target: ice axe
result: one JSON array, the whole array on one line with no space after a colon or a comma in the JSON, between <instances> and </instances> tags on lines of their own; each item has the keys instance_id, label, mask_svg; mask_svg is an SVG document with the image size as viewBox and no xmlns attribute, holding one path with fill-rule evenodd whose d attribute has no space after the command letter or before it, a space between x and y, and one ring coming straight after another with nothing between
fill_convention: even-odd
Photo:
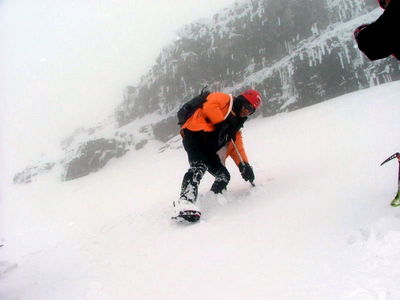
<instances>
[{"instance_id":1,"label":"ice axe","mask_svg":"<svg viewBox=\"0 0 400 300\"><path fill-rule=\"evenodd\" d=\"M398 188L397 193L394 199L392 200L391 205L395 207L396 207L400 206L400 153L398 152L389 157L384 161L381 164L381 166L391 160L395 158L397 158L399 163L398 180Z\"/></svg>"},{"instance_id":2,"label":"ice axe","mask_svg":"<svg viewBox=\"0 0 400 300\"><path fill-rule=\"evenodd\" d=\"M231 141L236 152L237 153L240 160L243 165L244 163L244 161L235 143L233 139L231 139ZM255 186L255 185L253 181L250 181L250 183L254 188Z\"/></svg>"}]
</instances>

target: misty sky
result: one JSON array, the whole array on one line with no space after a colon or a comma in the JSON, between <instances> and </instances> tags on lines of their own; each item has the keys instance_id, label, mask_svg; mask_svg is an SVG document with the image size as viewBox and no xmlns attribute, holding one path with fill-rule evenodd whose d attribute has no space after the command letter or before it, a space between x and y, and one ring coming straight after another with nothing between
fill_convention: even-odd
<instances>
[{"instance_id":1,"label":"misty sky","mask_svg":"<svg viewBox=\"0 0 400 300\"><path fill-rule=\"evenodd\" d=\"M39 151L47 152L58 146L59 140L69 134L79 126L92 126L113 112L114 108L122 101L122 93L124 86L137 84L139 79L153 64L161 49L176 38L176 29L199 18L208 18L223 8L232 5L235 0L208 0L198 1L176 0L29 0L0 0L0 56L1 140L2 150L12 147L12 163L23 165L28 160L38 158Z\"/></svg>"}]
</instances>

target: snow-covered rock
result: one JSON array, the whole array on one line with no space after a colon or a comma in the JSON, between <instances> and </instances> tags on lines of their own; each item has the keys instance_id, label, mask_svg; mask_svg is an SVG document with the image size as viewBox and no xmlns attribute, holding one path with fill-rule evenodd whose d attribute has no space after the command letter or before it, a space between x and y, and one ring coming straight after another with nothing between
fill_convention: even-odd
<instances>
[{"instance_id":1,"label":"snow-covered rock","mask_svg":"<svg viewBox=\"0 0 400 300\"><path fill-rule=\"evenodd\" d=\"M371 62L356 48L352 33L358 25L375 20L382 12L375 1L355 0L309 0L277 1L251 0L238 3L222 11L209 20L201 20L185 26L179 33L179 38L162 50L154 66L144 75L137 87L129 86L124 90L122 103L116 108L113 116L114 120L88 130L79 131L64 142L65 156L55 163L61 164L64 170L62 178L71 179L96 171L105 165L109 159L119 156L133 148L142 148L151 138L165 143L178 134L176 113L181 104L198 94L203 86L208 85L210 90L237 94L250 87L259 90L263 96L263 105L257 113L264 117L301 108L357 90L400 79L400 64L393 58ZM45 169L41 165L35 165L18 174L16 183L28 182ZM131 137L129 141L118 137L121 132Z\"/></svg>"}]
</instances>

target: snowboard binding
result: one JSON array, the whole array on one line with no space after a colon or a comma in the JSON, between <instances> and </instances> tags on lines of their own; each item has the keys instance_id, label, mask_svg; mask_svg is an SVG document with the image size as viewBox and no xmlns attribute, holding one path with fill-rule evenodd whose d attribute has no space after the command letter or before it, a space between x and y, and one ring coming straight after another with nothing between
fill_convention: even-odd
<instances>
[{"instance_id":1,"label":"snowboard binding","mask_svg":"<svg viewBox=\"0 0 400 300\"><path fill-rule=\"evenodd\" d=\"M180 211L178 215L171 218L173 220L180 223L193 223L199 221L200 217L201 217L201 213L198 211L190 210L186 210L188 211Z\"/></svg>"}]
</instances>

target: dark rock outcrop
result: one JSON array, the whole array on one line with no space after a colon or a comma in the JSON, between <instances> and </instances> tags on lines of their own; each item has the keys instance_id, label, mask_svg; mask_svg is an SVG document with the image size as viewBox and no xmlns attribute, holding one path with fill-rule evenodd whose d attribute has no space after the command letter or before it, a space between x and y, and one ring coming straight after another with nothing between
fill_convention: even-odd
<instances>
[{"instance_id":1,"label":"dark rock outcrop","mask_svg":"<svg viewBox=\"0 0 400 300\"><path fill-rule=\"evenodd\" d=\"M36 166L27 167L22 171L16 174L13 179L14 184L23 184L32 182L36 176L49 172L55 165L56 164L52 162L48 162L46 163L40 163Z\"/></svg>"},{"instance_id":2,"label":"dark rock outcrop","mask_svg":"<svg viewBox=\"0 0 400 300\"><path fill-rule=\"evenodd\" d=\"M119 142L114 139L107 139L99 138L101 139L91 140L82 144L73 158L64 164L64 169L63 180L66 181L85 176L102 168L107 164L107 162L113 158L123 156L129 149L129 145Z\"/></svg>"}]
</instances>

